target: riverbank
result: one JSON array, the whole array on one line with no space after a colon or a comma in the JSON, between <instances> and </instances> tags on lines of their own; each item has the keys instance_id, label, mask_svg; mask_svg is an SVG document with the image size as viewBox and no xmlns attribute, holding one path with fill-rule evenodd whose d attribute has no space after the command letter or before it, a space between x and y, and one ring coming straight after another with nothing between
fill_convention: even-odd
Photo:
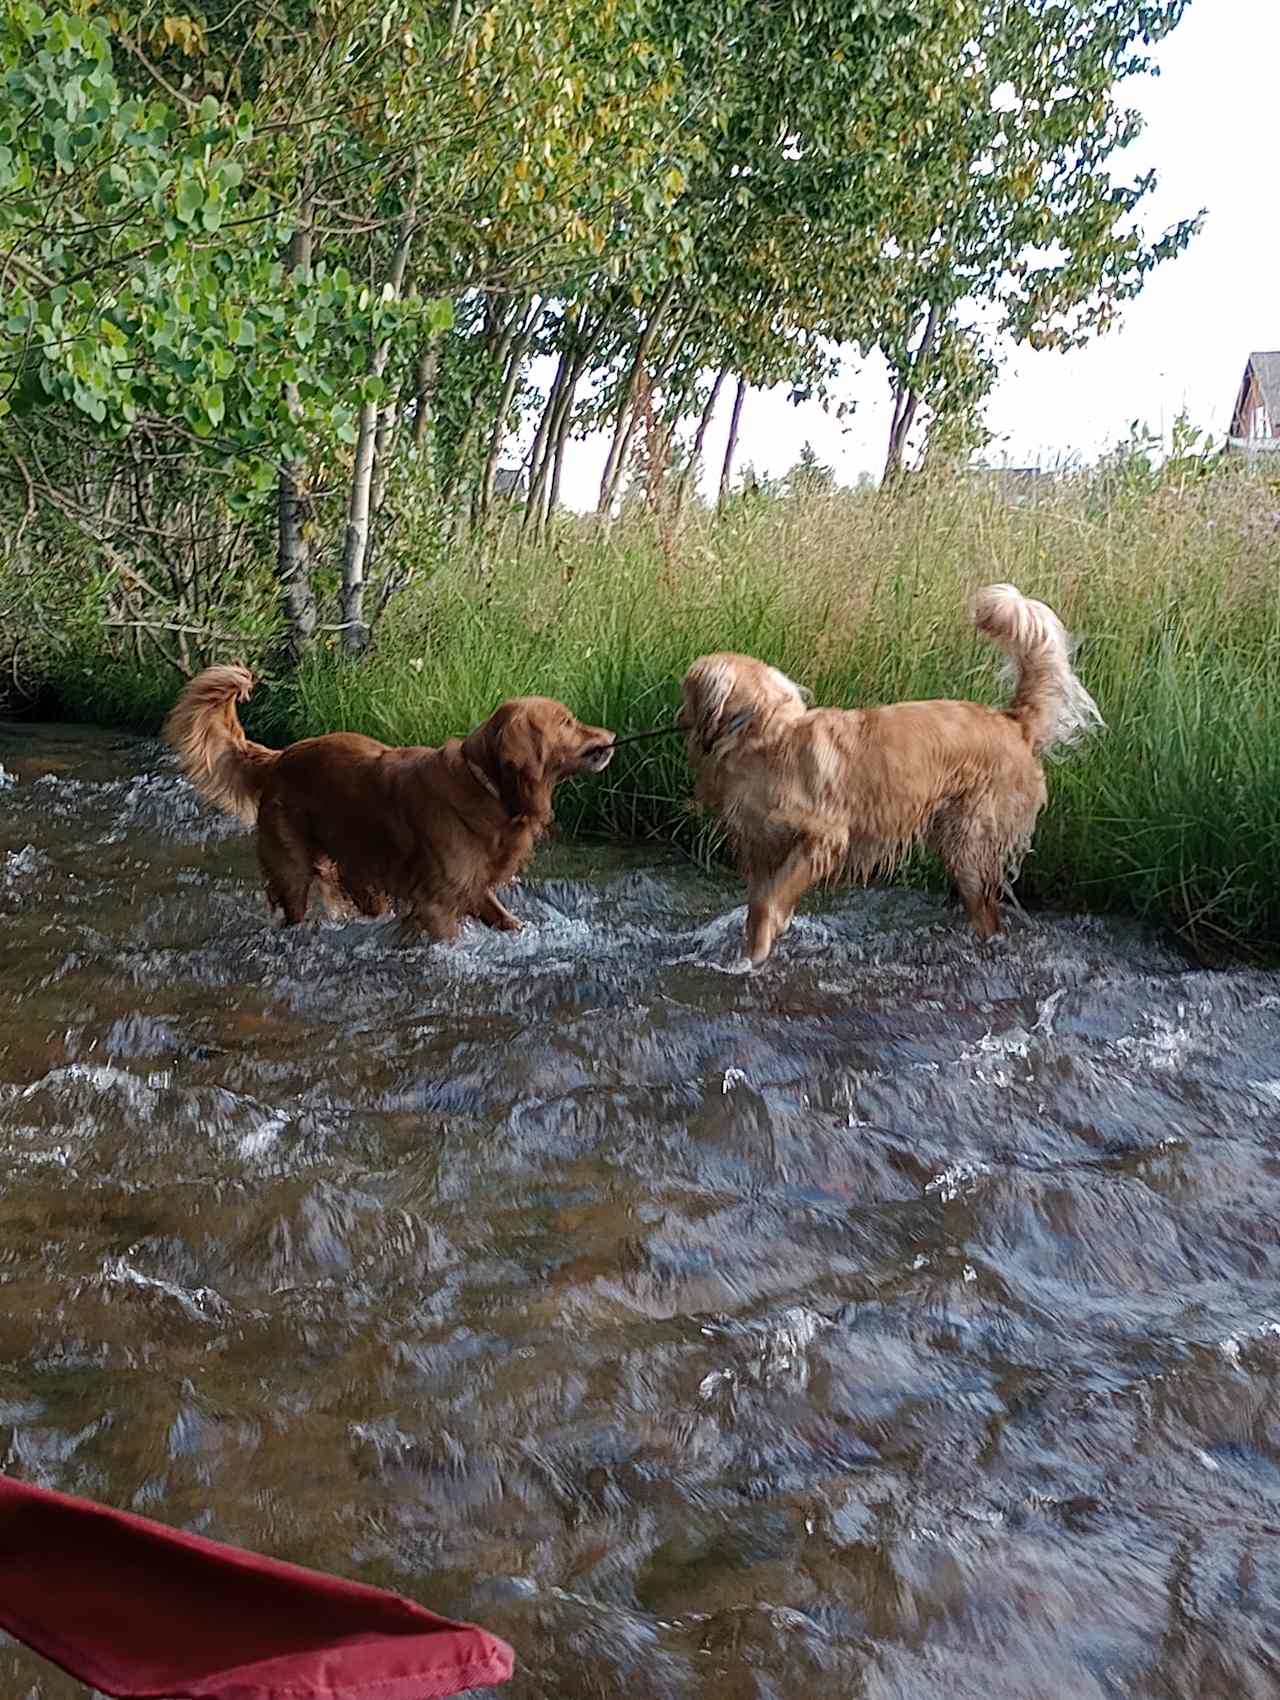
<instances>
[{"instance_id":1,"label":"riverbank","mask_svg":"<svg viewBox=\"0 0 1280 1700\"><path fill-rule=\"evenodd\" d=\"M1233 479L1187 477L1137 483L1070 482L1023 506L967 484L922 490L894 504L863 493L743 503L719 521L695 515L674 544L644 516L622 521L608 536L572 520L542 550L490 545L428 572L393 604L370 655L352 664L325 646L294 677L268 677L245 719L268 742L349 726L394 742L435 742L478 721L503 697L532 690L563 697L582 717L625 731L662 724L675 710L680 675L699 652L726 647L763 655L809 685L820 702L851 704L944 694L1002 700L993 653L972 634L966 605L977 586L1003 578L1052 603L1081 640L1076 665L1107 718L1108 731L1051 768L1051 800L1019 887L1028 901L1133 914L1171 926L1202 953L1280 955L1280 533L1265 490ZM28 636L23 659L45 714L152 729L180 684L172 668L94 620L91 587ZM567 786L558 811L564 830L622 838L675 840L700 855L712 848L705 826L688 812L689 778L679 739L622 751L604 779ZM272 642L261 581L244 587L254 617L228 629L217 656L263 666Z\"/></svg>"}]
</instances>

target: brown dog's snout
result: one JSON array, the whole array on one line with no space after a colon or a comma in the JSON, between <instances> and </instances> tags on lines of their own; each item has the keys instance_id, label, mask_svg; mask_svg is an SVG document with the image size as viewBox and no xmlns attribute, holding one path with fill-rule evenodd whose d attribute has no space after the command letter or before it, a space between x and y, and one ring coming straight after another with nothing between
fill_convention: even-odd
<instances>
[{"instance_id":1,"label":"brown dog's snout","mask_svg":"<svg viewBox=\"0 0 1280 1700\"><path fill-rule=\"evenodd\" d=\"M592 771L602 771L610 762L615 752L616 735L607 729L599 728L592 728L587 746L583 753L584 764Z\"/></svg>"}]
</instances>

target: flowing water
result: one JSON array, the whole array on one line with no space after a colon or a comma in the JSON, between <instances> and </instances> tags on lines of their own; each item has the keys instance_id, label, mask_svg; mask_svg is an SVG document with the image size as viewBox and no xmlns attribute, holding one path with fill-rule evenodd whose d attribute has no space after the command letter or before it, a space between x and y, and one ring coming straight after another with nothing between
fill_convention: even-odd
<instances>
[{"instance_id":1,"label":"flowing water","mask_svg":"<svg viewBox=\"0 0 1280 1700\"><path fill-rule=\"evenodd\" d=\"M400 947L380 922L274 928L258 892L250 839L200 808L155 744L76 730L0 726L0 1469L395 1590L504 1634L518 1652L511 1700L1067 1700L1276 1696L1280 1679L1280 978L1196 971L1156 936L1114 921L1037 915L978 950L955 913L912 893L853 894L800 917L765 972L738 975L739 891L653 854L552 848L511 901L530 925L515 938L474 930L456 948ZM56 1700L84 1692L19 1648L0 1644L0 1696Z\"/></svg>"}]
</instances>

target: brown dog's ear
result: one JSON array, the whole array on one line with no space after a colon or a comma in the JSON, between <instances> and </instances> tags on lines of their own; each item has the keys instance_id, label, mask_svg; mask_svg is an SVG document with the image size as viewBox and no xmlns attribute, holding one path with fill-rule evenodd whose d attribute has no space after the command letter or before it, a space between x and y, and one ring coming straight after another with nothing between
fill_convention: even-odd
<instances>
[{"instance_id":1,"label":"brown dog's ear","mask_svg":"<svg viewBox=\"0 0 1280 1700\"><path fill-rule=\"evenodd\" d=\"M492 781L503 805L513 820L524 818L543 824L550 818L549 789L546 782L546 736L531 716L519 704L503 704L482 726L468 736L463 745L464 754Z\"/></svg>"},{"instance_id":2,"label":"brown dog's ear","mask_svg":"<svg viewBox=\"0 0 1280 1700\"><path fill-rule=\"evenodd\" d=\"M724 714L732 692L734 681L731 669L721 660L714 658L703 658L690 669L683 682L684 708L681 718L683 729L693 736L702 752L708 753L721 731Z\"/></svg>"}]
</instances>

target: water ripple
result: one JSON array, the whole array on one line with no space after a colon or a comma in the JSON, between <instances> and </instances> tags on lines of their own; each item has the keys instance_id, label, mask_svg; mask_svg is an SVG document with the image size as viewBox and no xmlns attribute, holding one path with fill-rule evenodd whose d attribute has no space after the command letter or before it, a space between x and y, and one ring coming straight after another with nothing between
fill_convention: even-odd
<instances>
[{"instance_id":1,"label":"water ripple","mask_svg":"<svg viewBox=\"0 0 1280 1700\"><path fill-rule=\"evenodd\" d=\"M993 948L976 949L953 911L908 891L849 894L803 913L765 973L740 975L740 890L651 854L553 847L510 900L530 924L514 938L471 929L453 950L400 946L387 925L315 921L286 934L268 922L246 837L201 809L154 745L64 729L0 728L0 901L7 953L0 1004L0 1468L396 1589L508 1635L520 1658L512 1700L807 1700L813 1693L873 1700L1164 1700L1273 1695L1280 1569L1280 981L1263 973L1206 974L1139 927L1095 918L1019 915ZM0 1693L71 1700L75 1687L0 1640Z\"/></svg>"}]
</instances>

